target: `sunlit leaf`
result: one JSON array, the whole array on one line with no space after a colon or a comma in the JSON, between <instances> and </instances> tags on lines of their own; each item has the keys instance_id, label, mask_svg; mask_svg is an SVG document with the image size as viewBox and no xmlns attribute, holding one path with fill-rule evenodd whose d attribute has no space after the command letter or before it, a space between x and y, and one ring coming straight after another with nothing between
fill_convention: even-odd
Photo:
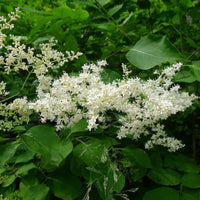
<instances>
[{"instance_id":1,"label":"sunlit leaf","mask_svg":"<svg viewBox=\"0 0 200 200\"><path fill-rule=\"evenodd\" d=\"M149 69L155 66L167 61L169 62L174 61L181 58L181 56L177 49L173 46L165 36L152 35L148 35L139 40L131 50L126 54L126 58L128 59L130 63L134 65L138 68L145 70Z\"/></svg>"}]
</instances>

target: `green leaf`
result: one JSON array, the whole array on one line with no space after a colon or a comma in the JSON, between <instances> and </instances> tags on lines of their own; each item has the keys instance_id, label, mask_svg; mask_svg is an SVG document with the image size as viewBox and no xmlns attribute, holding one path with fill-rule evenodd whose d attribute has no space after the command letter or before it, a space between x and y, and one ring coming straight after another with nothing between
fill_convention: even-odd
<instances>
[{"instance_id":1,"label":"green leaf","mask_svg":"<svg viewBox=\"0 0 200 200\"><path fill-rule=\"evenodd\" d=\"M130 168L130 174L131 178L133 181L134 182L138 181L143 178L146 174L147 170L147 168L143 167L137 163L133 163L131 167Z\"/></svg>"},{"instance_id":2,"label":"green leaf","mask_svg":"<svg viewBox=\"0 0 200 200\"><path fill-rule=\"evenodd\" d=\"M104 6L108 4L109 3L111 3L111 0L97 0L101 6Z\"/></svg>"},{"instance_id":3,"label":"green leaf","mask_svg":"<svg viewBox=\"0 0 200 200\"><path fill-rule=\"evenodd\" d=\"M181 179L181 175L177 172L174 171L170 169L158 169L154 170L154 169L150 171L147 176L156 183L163 185L170 186L174 185L178 185L180 183Z\"/></svg>"},{"instance_id":4,"label":"green leaf","mask_svg":"<svg viewBox=\"0 0 200 200\"><path fill-rule=\"evenodd\" d=\"M192 39L188 37L187 36L186 40L188 44L192 47L197 49L198 48L198 44Z\"/></svg>"},{"instance_id":5,"label":"green leaf","mask_svg":"<svg viewBox=\"0 0 200 200\"><path fill-rule=\"evenodd\" d=\"M40 157L41 155L41 162L44 168L50 171L53 170L60 165L60 164L71 152L73 148L72 142L70 140L66 141L61 141L54 130L54 128L46 125L42 125L44 126L36 126L29 129L27 133L21 136L24 142L30 150L34 152L39 154Z\"/></svg>"},{"instance_id":6,"label":"green leaf","mask_svg":"<svg viewBox=\"0 0 200 200\"><path fill-rule=\"evenodd\" d=\"M39 185L36 185L27 189L24 195L23 200L45 200L47 195L49 191L49 189L46 185L42 184L37 184Z\"/></svg>"},{"instance_id":7,"label":"green leaf","mask_svg":"<svg viewBox=\"0 0 200 200\"><path fill-rule=\"evenodd\" d=\"M200 176L199 174L195 174L189 173L190 174L185 174L183 177L182 181L182 185L186 187L194 189L196 188L200 188Z\"/></svg>"},{"instance_id":8,"label":"green leaf","mask_svg":"<svg viewBox=\"0 0 200 200\"><path fill-rule=\"evenodd\" d=\"M24 176L28 174L29 170L34 169L32 168L36 168L36 165L33 163L27 163L29 164L25 164L18 168L17 173L16 171L16 175L20 176Z\"/></svg>"},{"instance_id":9,"label":"green leaf","mask_svg":"<svg viewBox=\"0 0 200 200\"><path fill-rule=\"evenodd\" d=\"M23 152L22 152L17 156L15 160L15 164L20 163L24 163L30 161L32 158L33 160L34 155L35 155L32 151L28 150Z\"/></svg>"},{"instance_id":10,"label":"green leaf","mask_svg":"<svg viewBox=\"0 0 200 200\"><path fill-rule=\"evenodd\" d=\"M80 194L81 192L80 190L81 186L81 182L78 177L74 176L75 175L68 174L63 170L59 172L57 171L56 173L52 174L49 175L49 180L48 184L51 190L56 197L63 199L69 200L73 200L77 198Z\"/></svg>"},{"instance_id":11,"label":"green leaf","mask_svg":"<svg viewBox=\"0 0 200 200\"><path fill-rule=\"evenodd\" d=\"M73 16L73 12L71 8L65 5L63 6L57 7L52 11L52 15L56 18L67 18Z\"/></svg>"},{"instance_id":12,"label":"green leaf","mask_svg":"<svg viewBox=\"0 0 200 200\"><path fill-rule=\"evenodd\" d=\"M166 187L162 187L152 190L149 191L145 193L143 200L180 200L179 193L179 191Z\"/></svg>"},{"instance_id":13,"label":"green leaf","mask_svg":"<svg viewBox=\"0 0 200 200\"><path fill-rule=\"evenodd\" d=\"M108 31L112 31L111 32L115 30L116 29L115 25L111 22L105 22L107 23L94 24L93 26L96 28Z\"/></svg>"},{"instance_id":14,"label":"green leaf","mask_svg":"<svg viewBox=\"0 0 200 200\"><path fill-rule=\"evenodd\" d=\"M20 163L24 163L29 161L34 158L35 153L34 153L27 148L25 144L23 144L19 146L14 156L11 158L9 162L17 164Z\"/></svg>"},{"instance_id":15,"label":"green leaf","mask_svg":"<svg viewBox=\"0 0 200 200\"><path fill-rule=\"evenodd\" d=\"M195 81L196 81L194 74L190 71L182 70L184 71L181 71L177 73L176 74L174 77L173 81L176 82L180 82L191 83Z\"/></svg>"},{"instance_id":16,"label":"green leaf","mask_svg":"<svg viewBox=\"0 0 200 200\"><path fill-rule=\"evenodd\" d=\"M146 70L167 61L169 62L174 61L181 58L181 56L177 49L173 46L165 36L152 35L148 35L139 40L131 50L126 54L126 58L128 59L130 63L143 70Z\"/></svg>"},{"instance_id":17,"label":"green leaf","mask_svg":"<svg viewBox=\"0 0 200 200\"><path fill-rule=\"evenodd\" d=\"M112 16L120 10L123 6L123 4L119 4L121 5L117 5L112 8L108 11L108 14Z\"/></svg>"},{"instance_id":18,"label":"green leaf","mask_svg":"<svg viewBox=\"0 0 200 200\"><path fill-rule=\"evenodd\" d=\"M194 74L195 79L198 81L200 81L200 61L195 61L193 65L189 66L189 67L192 71Z\"/></svg>"},{"instance_id":19,"label":"green leaf","mask_svg":"<svg viewBox=\"0 0 200 200\"><path fill-rule=\"evenodd\" d=\"M82 9L79 7L77 8L76 8L73 18L79 21L81 21L85 20L89 18L89 12L88 14L87 10Z\"/></svg>"},{"instance_id":20,"label":"green leaf","mask_svg":"<svg viewBox=\"0 0 200 200\"><path fill-rule=\"evenodd\" d=\"M103 82L107 84L107 83L111 83L115 80L120 79L122 78L120 74L115 71L109 69L105 69L101 74L101 78Z\"/></svg>"},{"instance_id":21,"label":"green leaf","mask_svg":"<svg viewBox=\"0 0 200 200\"><path fill-rule=\"evenodd\" d=\"M108 147L109 147L112 145L110 144L115 145L115 139L105 137L100 139L92 138L86 142L80 144L76 146L74 150L73 155L81 161L85 163L86 165L90 166L94 166L98 164L99 163L105 163L108 158Z\"/></svg>"},{"instance_id":22,"label":"green leaf","mask_svg":"<svg viewBox=\"0 0 200 200\"><path fill-rule=\"evenodd\" d=\"M81 120L77 123L71 128L70 129L70 134L80 132L84 132L89 130L87 128L88 124L86 119L83 119Z\"/></svg>"},{"instance_id":23,"label":"green leaf","mask_svg":"<svg viewBox=\"0 0 200 200\"><path fill-rule=\"evenodd\" d=\"M133 148L127 147L123 149L122 152L125 157L127 157L128 160L134 163L135 162L136 162L141 165L141 166L146 168L150 168L152 167L150 159L147 153L143 150L138 148Z\"/></svg>"},{"instance_id":24,"label":"green leaf","mask_svg":"<svg viewBox=\"0 0 200 200\"><path fill-rule=\"evenodd\" d=\"M186 9L192 7L194 7L195 4L190 0L180 0L180 2L179 2L181 6L182 6Z\"/></svg>"},{"instance_id":25,"label":"green leaf","mask_svg":"<svg viewBox=\"0 0 200 200\"><path fill-rule=\"evenodd\" d=\"M90 171L90 178L93 180L89 180L93 183L94 181L95 186L97 189L102 199L113 200L113 193L114 191L118 193L120 193L123 188L125 184L125 178L123 174L118 170L116 165L113 163L108 162L104 164L101 163L94 167L90 167L86 168Z\"/></svg>"},{"instance_id":26,"label":"green leaf","mask_svg":"<svg viewBox=\"0 0 200 200\"><path fill-rule=\"evenodd\" d=\"M18 139L17 141L11 142L4 144L0 144L0 166L2 166L6 164L14 155L17 149L20 145L20 143Z\"/></svg>"},{"instance_id":27,"label":"green leaf","mask_svg":"<svg viewBox=\"0 0 200 200\"><path fill-rule=\"evenodd\" d=\"M197 200L195 197L190 194L184 193L182 193L180 197L180 200Z\"/></svg>"},{"instance_id":28,"label":"green leaf","mask_svg":"<svg viewBox=\"0 0 200 200\"><path fill-rule=\"evenodd\" d=\"M151 160L152 168L157 169L158 168L162 168L163 165L162 162L161 154L157 152L155 152L151 154L150 158Z\"/></svg>"},{"instance_id":29,"label":"green leaf","mask_svg":"<svg viewBox=\"0 0 200 200\"><path fill-rule=\"evenodd\" d=\"M15 174L11 174L13 175L9 175L5 182L2 184L2 187L7 187L11 185L15 180L17 178Z\"/></svg>"},{"instance_id":30,"label":"green leaf","mask_svg":"<svg viewBox=\"0 0 200 200\"><path fill-rule=\"evenodd\" d=\"M196 163L194 159L187 157L181 154L177 154L175 155L169 154L171 155L166 155L164 161L164 166L169 168L178 170L179 171L190 173L198 173L200 172L200 168Z\"/></svg>"},{"instance_id":31,"label":"green leaf","mask_svg":"<svg viewBox=\"0 0 200 200\"><path fill-rule=\"evenodd\" d=\"M25 194L28 189L34 186L39 184L39 182L37 178L36 179L35 175L28 175L24 177L23 177L20 182L19 186L21 195L22 195L23 198Z\"/></svg>"},{"instance_id":32,"label":"green leaf","mask_svg":"<svg viewBox=\"0 0 200 200\"><path fill-rule=\"evenodd\" d=\"M74 19L80 21L85 20L89 17L89 13L87 11L82 9L78 7L74 10L73 10L69 7L65 5L64 6L56 7L52 12L53 17L57 19L61 19L68 18Z\"/></svg>"},{"instance_id":33,"label":"green leaf","mask_svg":"<svg viewBox=\"0 0 200 200\"><path fill-rule=\"evenodd\" d=\"M76 39L73 35L70 35L66 37L65 42L65 48L69 51L76 51L74 52L78 51L78 45Z\"/></svg>"},{"instance_id":34,"label":"green leaf","mask_svg":"<svg viewBox=\"0 0 200 200\"><path fill-rule=\"evenodd\" d=\"M51 36L46 36L44 37L40 37L36 39L33 43L36 48L39 44L46 42L47 42L53 37Z\"/></svg>"},{"instance_id":35,"label":"green leaf","mask_svg":"<svg viewBox=\"0 0 200 200\"><path fill-rule=\"evenodd\" d=\"M23 126L16 126L16 127L12 129L12 131L19 132L27 131L25 130L27 129Z\"/></svg>"},{"instance_id":36,"label":"green leaf","mask_svg":"<svg viewBox=\"0 0 200 200\"><path fill-rule=\"evenodd\" d=\"M191 189L184 187L183 188L183 193L188 196L189 195L193 197L188 197L189 200L191 199L192 200L199 200L200 198L200 189ZM187 198L183 199L186 200L187 200Z\"/></svg>"}]
</instances>

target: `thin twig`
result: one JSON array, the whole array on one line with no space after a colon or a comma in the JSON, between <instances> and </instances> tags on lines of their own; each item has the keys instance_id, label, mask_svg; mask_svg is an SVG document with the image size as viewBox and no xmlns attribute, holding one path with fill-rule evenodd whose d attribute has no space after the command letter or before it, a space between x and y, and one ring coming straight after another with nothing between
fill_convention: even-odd
<instances>
[{"instance_id":1,"label":"thin twig","mask_svg":"<svg viewBox=\"0 0 200 200\"><path fill-rule=\"evenodd\" d=\"M193 51L191 55L186 58L186 60L188 60L196 53L200 50L200 47L199 47L194 51Z\"/></svg>"},{"instance_id":2,"label":"thin twig","mask_svg":"<svg viewBox=\"0 0 200 200\"><path fill-rule=\"evenodd\" d=\"M114 52L113 52L105 58L106 60L120 52L124 52L130 50L128 49L122 49L118 50Z\"/></svg>"}]
</instances>

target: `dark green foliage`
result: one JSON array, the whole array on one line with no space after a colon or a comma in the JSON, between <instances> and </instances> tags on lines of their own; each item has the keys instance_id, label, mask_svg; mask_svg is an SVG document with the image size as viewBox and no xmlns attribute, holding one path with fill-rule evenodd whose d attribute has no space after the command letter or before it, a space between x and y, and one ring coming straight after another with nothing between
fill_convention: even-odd
<instances>
[{"instance_id":1,"label":"dark green foliage","mask_svg":"<svg viewBox=\"0 0 200 200\"><path fill-rule=\"evenodd\" d=\"M106 200L134 199L139 200L200 200L200 172L199 159L200 147L199 136L200 104L198 99L186 112L173 116L165 122L168 134L181 139L187 145L180 153L168 153L164 148L155 148L151 151L142 150L145 139L136 142L128 139L119 140L115 138L117 129L109 126L106 130L98 129L89 133L86 120L81 120L70 129L64 129L59 132L55 131L54 124L41 125L38 116L33 117L30 123L15 127L11 132L1 132L0 139L0 192L6 200L20 199L25 200L55 200L59 199L74 200ZM15 24L14 35L23 36L25 44L35 47L39 52L39 44L46 42L53 36L58 42L56 47L62 51L70 50L83 52L85 55L72 64L63 66L65 72L77 74L80 70L83 63L107 58L109 65L102 74L102 79L106 84L122 77L121 62L126 63L132 71L131 77L139 76L145 79L153 77L152 70L156 69L161 70L168 64L177 61L182 61L184 65L182 71L178 72L173 81L179 83L184 91L200 94L199 84L200 80L200 41L199 37L200 27L200 3L196 0L126 0L122 1L116 0L89 0L81 1L71 0L67 1L59 0L28 1L22 0L2 0L0 4L0 14L4 16L18 6L22 11L22 16ZM1 76L1 80L6 81L10 94L19 97L23 95L27 96L31 99L35 98L35 90L37 83L33 75L29 76L29 81L24 85L27 76L24 72L9 77ZM59 76L63 70L52 72L55 76ZM113 113L108 113L110 117L114 121Z\"/></svg>"}]
</instances>

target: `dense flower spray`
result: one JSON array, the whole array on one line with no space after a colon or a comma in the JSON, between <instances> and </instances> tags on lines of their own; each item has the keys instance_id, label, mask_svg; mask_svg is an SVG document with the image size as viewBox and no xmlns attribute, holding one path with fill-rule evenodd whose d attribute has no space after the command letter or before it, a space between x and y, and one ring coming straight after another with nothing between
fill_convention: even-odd
<instances>
[{"instance_id":1,"label":"dense flower spray","mask_svg":"<svg viewBox=\"0 0 200 200\"><path fill-rule=\"evenodd\" d=\"M11 29L15 26L6 22L5 17L0 19L2 23L0 31L0 45L5 51L4 55L0 55L0 63L4 68L4 73L8 74L12 73L16 73L20 70L26 70L35 74L39 83L36 90L37 98L33 101L29 101L27 97L21 98L17 98L9 104L1 103L0 108L0 115L5 117L2 110L6 109L13 115L20 115L21 119L6 127L5 122L0 124L0 129L8 130L17 124L29 121L29 117L32 109L39 114L42 123L51 122L55 122L58 131L65 127L71 127L76 123L82 119L87 119L88 123L88 130L96 129L99 126L105 128L106 124L106 114L111 111L118 115L118 121L117 125L119 130L116 137L120 138L130 137L136 140L143 135L149 135L149 139L145 145L148 150L155 145L161 145L168 148L172 152L184 146L180 141L172 137L168 137L164 130L164 126L159 122L166 119L171 115L184 110L192 104L192 102L196 97L185 92L180 92L180 86L174 84L172 80L176 72L180 70L182 63L175 64L165 69L161 73L155 72L158 78L145 81L137 77L133 78L129 77L130 72L127 68L125 64L122 64L123 74L123 79L116 80L110 83L103 83L101 76L103 69L107 64L105 60L83 65L82 70L78 76L72 76L65 72L58 78L54 78L49 75L49 69L55 69L61 67L67 62L78 58L82 53L67 52L64 54L54 49L55 43L53 39L46 44L41 44L41 53L36 54L34 48L30 48L20 42L20 37L10 36L13 41L11 45L5 45L5 41L7 36L2 33L2 29ZM0 94L7 95L5 88L5 82L0 82ZM19 10L17 9L10 17L11 21L17 18Z\"/></svg>"}]
</instances>

